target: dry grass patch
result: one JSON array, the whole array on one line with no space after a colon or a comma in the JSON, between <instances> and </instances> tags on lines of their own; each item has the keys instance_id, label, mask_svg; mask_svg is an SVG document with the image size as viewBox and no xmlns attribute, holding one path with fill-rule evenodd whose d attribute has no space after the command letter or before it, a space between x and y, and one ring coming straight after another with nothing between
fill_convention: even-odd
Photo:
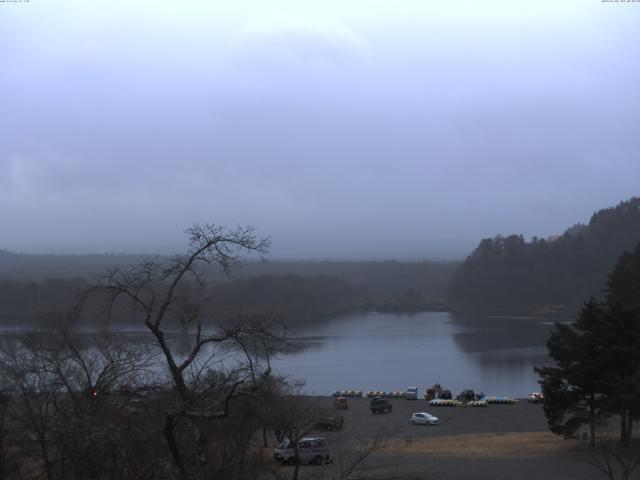
<instances>
[{"instance_id":1,"label":"dry grass patch","mask_svg":"<svg viewBox=\"0 0 640 480\"><path fill-rule=\"evenodd\" d=\"M423 439L413 439L410 446L405 446L405 439L392 442L384 451L390 453L411 453L458 457L540 457L566 453L578 449L582 442L576 440L565 440L549 432L524 432L522 433L504 433L468 434L436 437Z\"/></svg>"}]
</instances>

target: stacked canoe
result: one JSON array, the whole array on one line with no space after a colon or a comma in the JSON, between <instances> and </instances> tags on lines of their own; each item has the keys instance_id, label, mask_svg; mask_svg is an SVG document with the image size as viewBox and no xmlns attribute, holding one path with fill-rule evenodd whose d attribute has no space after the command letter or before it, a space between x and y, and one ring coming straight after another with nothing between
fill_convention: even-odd
<instances>
[{"instance_id":1,"label":"stacked canoe","mask_svg":"<svg viewBox=\"0 0 640 480\"><path fill-rule=\"evenodd\" d=\"M472 407L488 407L488 402L484 400L477 400L466 402L462 402L457 400L439 399L433 399L429 401L429 406L440 406L455 407L459 406Z\"/></svg>"},{"instance_id":2,"label":"stacked canoe","mask_svg":"<svg viewBox=\"0 0 640 480\"><path fill-rule=\"evenodd\" d=\"M366 395L368 397L372 398L372 397L395 398L404 398L406 394L405 392L399 391L368 391Z\"/></svg>"},{"instance_id":3,"label":"stacked canoe","mask_svg":"<svg viewBox=\"0 0 640 480\"><path fill-rule=\"evenodd\" d=\"M362 397L363 395L362 391L358 390L337 390L333 392L332 396L335 397Z\"/></svg>"},{"instance_id":4,"label":"stacked canoe","mask_svg":"<svg viewBox=\"0 0 640 480\"><path fill-rule=\"evenodd\" d=\"M432 406L442 406L453 407L461 405L463 403L457 400L450 399L452 400L446 399L433 399L429 401L429 405Z\"/></svg>"},{"instance_id":5,"label":"stacked canoe","mask_svg":"<svg viewBox=\"0 0 640 480\"><path fill-rule=\"evenodd\" d=\"M518 403L518 400L511 397L505 396L486 396L482 398L486 402L490 404L513 404Z\"/></svg>"}]
</instances>

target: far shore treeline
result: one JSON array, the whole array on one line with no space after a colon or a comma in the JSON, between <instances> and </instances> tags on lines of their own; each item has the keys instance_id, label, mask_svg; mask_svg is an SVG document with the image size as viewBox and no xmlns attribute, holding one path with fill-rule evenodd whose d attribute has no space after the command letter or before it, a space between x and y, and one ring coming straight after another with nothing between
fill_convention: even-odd
<instances>
[{"instance_id":1,"label":"far shore treeline","mask_svg":"<svg viewBox=\"0 0 640 480\"><path fill-rule=\"evenodd\" d=\"M245 262L228 278L217 272L212 272L212 280L207 288L211 308L218 314L248 313L254 311L267 311L284 315L291 321L299 321L310 315L327 315L366 310L395 311L412 311L444 309L447 290L458 263L453 262L341 261L258 262ZM130 255L98 255L82 256L22 255L0 252L0 321L6 324L21 324L30 320L45 321L54 313L63 315L76 301L81 290L90 284L94 277L112 268L124 268L139 261L143 257ZM115 318L126 323L126 318Z\"/></svg>"},{"instance_id":2,"label":"far shore treeline","mask_svg":"<svg viewBox=\"0 0 640 480\"><path fill-rule=\"evenodd\" d=\"M495 313L523 312L539 314L577 313L586 298L593 297L602 300L609 273L623 253L633 251L640 241L640 198L635 197L614 207L601 210L593 214L588 224L577 224L568 229L559 237L547 239L534 238L527 242L521 235L499 236L492 239L483 239L479 245L457 270L450 289L449 301L458 309Z\"/></svg>"},{"instance_id":3,"label":"far shore treeline","mask_svg":"<svg viewBox=\"0 0 640 480\"><path fill-rule=\"evenodd\" d=\"M633 250L640 242L640 197L594 213L588 224L575 224L558 237L525 239L522 235L502 235L481 240L478 246L463 262L349 261L247 261L228 278L217 272L213 273L209 294L216 314L233 314L240 311L269 311L281 313L294 320L310 315L338 314L361 310L412 312L422 310L455 310L488 313L548 315L575 314L586 297L602 298L608 274L621 254ZM96 276L109 269L128 266L143 258L138 255L25 255L0 250L0 323L16 325L33 320L46 320L53 311L62 314L77 301L79 292Z\"/></svg>"}]
</instances>

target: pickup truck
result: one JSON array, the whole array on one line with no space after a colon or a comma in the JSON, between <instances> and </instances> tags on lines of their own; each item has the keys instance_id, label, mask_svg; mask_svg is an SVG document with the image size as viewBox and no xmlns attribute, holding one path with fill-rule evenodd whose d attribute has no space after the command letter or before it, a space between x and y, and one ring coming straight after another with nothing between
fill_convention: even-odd
<instances>
[{"instance_id":1,"label":"pickup truck","mask_svg":"<svg viewBox=\"0 0 640 480\"><path fill-rule=\"evenodd\" d=\"M370 407L372 414L379 413L392 412L392 406L390 402L386 399L381 397L375 397L371 399Z\"/></svg>"}]
</instances>

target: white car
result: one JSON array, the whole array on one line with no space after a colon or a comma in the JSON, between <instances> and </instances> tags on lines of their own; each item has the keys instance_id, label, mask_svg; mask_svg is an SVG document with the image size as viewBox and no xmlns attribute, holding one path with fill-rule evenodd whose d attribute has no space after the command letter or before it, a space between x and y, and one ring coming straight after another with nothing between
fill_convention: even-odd
<instances>
[{"instance_id":1,"label":"white car","mask_svg":"<svg viewBox=\"0 0 640 480\"><path fill-rule=\"evenodd\" d=\"M432 425L436 425L440 422L438 418L426 412L419 412L417 413L413 413L411 419L412 424Z\"/></svg>"}]
</instances>

